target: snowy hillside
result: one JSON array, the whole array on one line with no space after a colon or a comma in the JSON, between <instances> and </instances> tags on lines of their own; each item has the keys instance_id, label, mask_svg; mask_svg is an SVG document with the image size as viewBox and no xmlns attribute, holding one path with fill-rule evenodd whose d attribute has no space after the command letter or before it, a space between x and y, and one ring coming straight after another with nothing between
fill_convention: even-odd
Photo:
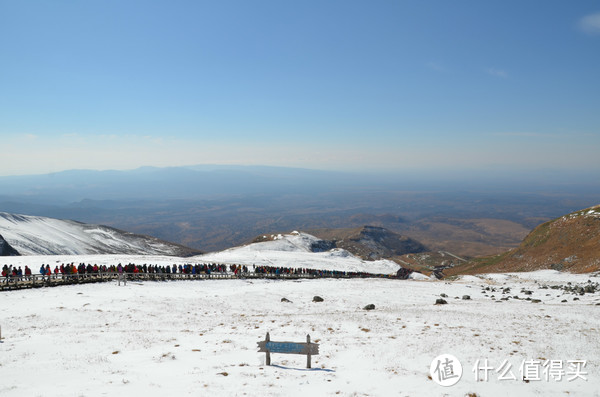
<instances>
[{"instance_id":1,"label":"snowy hillside","mask_svg":"<svg viewBox=\"0 0 600 397\"><path fill-rule=\"evenodd\" d=\"M256 243L219 252L190 257L165 256L160 254L150 255L139 254L135 255L96 254L78 255L71 255L65 254L49 256L40 255L23 257L10 257L0 258L0 265L24 266L30 263L38 264L33 269L38 269L42 263L49 263L52 267L56 264L78 262L111 266L119 263L148 264L164 266L175 264L204 263L244 264L252 269L252 265L261 266L271 266L293 268L306 268L324 270L334 270L352 272L364 272L382 274L395 274L399 268L398 264L389 260L366 261L356 257L344 250L336 249L325 252L311 252L311 244L320 241L313 236L303 233L276 236L276 240ZM410 276L426 278L426 276L416 273Z\"/></svg>"},{"instance_id":2,"label":"snowy hillside","mask_svg":"<svg viewBox=\"0 0 600 397\"><path fill-rule=\"evenodd\" d=\"M148 236L134 234L105 226L85 224L73 221L34 216L19 215L0 212L0 233L8 243L22 255L54 255L58 254L67 255L90 254L152 254L185 256L199 252L182 246L167 242Z\"/></svg>"},{"instance_id":3,"label":"snowy hillside","mask_svg":"<svg viewBox=\"0 0 600 397\"><path fill-rule=\"evenodd\" d=\"M0 257L0 266L6 265L21 266L35 264L32 268L35 272L42 263L49 264L52 268L57 265L71 263L85 263L110 266L120 263L125 264L169 266L173 264L216 263L246 265L252 270L252 266L270 266L292 268L301 268L384 274L396 274L400 266L394 262L386 260L372 261L362 260L343 250L337 249L325 252L311 252L312 243L320 241L313 236L303 233L292 234L275 236L275 240L256 243L219 252L190 257L139 254L133 255L103 254L71 255L66 254L47 256L41 255L17 257ZM410 278L428 278L420 273L412 273Z\"/></svg>"},{"instance_id":4,"label":"snowy hillside","mask_svg":"<svg viewBox=\"0 0 600 397\"><path fill-rule=\"evenodd\" d=\"M532 273L467 276L454 281L410 281L375 279L282 281L278 280L225 280L128 283L118 287L116 282L5 292L1 293L0 318L3 339L0 345L0 395L7 397L26 396L288 396L476 396L480 397L545 396L599 396L600 368L598 293L575 295L553 287L560 285L586 285L600 281L597 275L574 275L549 271ZM273 341L304 341L308 333L321 352L312 358L313 369L307 371L305 356L272 353L272 366L265 366L265 353L257 353L257 344L269 332ZM455 386L443 387L432 380L430 364L441 354L453 354L463 366L462 378ZM530 369L527 382L522 380L521 364L528 361ZM449 304L433 305L442 293ZM586 362L579 371L571 361ZM323 297L323 303L312 302L315 295ZM375 304L375 310L363 310L367 304ZM21 257L35 264L40 258ZM483 366L490 367L486 381ZM507 295L520 297L501 301Z\"/></svg>"},{"instance_id":5,"label":"snowy hillside","mask_svg":"<svg viewBox=\"0 0 600 397\"><path fill-rule=\"evenodd\" d=\"M194 258L205 261L232 264L244 264L248 266L257 265L296 268L313 268L325 270L342 270L352 272L365 272L385 274L395 274L400 267L397 263L389 260L365 261L342 249L334 249L319 253L320 239L306 233L292 232L291 234L268 236L263 236L269 240L208 254L202 255Z\"/></svg>"}]
</instances>

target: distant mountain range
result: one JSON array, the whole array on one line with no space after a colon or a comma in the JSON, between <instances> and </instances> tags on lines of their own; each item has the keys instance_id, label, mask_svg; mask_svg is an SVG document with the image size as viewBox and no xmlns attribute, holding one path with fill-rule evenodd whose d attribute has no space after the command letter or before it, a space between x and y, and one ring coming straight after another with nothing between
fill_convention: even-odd
<instances>
[{"instance_id":1,"label":"distant mountain range","mask_svg":"<svg viewBox=\"0 0 600 397\"><path fill-rule=\"evenodd\" d=\"M164 241L153 237L131 233L105 226L86 224L74 221L35 216L19 215L0 212L0 234L4 237L0 242L1 255L73 255L96 254L131 254L185 256L197 255L203 252L177 244Z\"/></svg>"},{"instance_id":2,"label":"distant mountain range","mask_svg":"<svg viewBox=\"0 0 600 397\"><path fill-rule=\"evenodd\" d=\"M259 166L225 166L198 165L185 167L143 167L132 170L70 170L47 174L0 177L0 196L5 199L27 197L29 201L45 204L69 203L87 199L102 200L168 200L210 198L243 194L288 193L311 192L334 189L368 181L370 178L348 173L294 168ZM372 186L386 180L381 178L377 181L371 181Z\"/></svg>"},{"instance_id":3,"label":"distant mountain range","mask_svg":"<svg viewBox=\"0 0 600 397\"><path fill-rule=\"evenodd\" d=\"M384 228L422 243L428 250L449 252L464 258L498 254L516 247L533 227L563 214L595 204L600 193L598 175L578 178L588 182L578 185L535 182L524 184L522 180L499 179L490 173L474 178L464 175L439 174L431 175L413 172L378 174L353 173L278 167L221 165L202 165L198 166L161 168L147 167L126 171L73 170L47 174L0 177L0 212L73 220L98 225L103 225L180 244L204 252L218 251L250 242L255 236L292 230L355 229L368 225ZM349 240L333 236L337 245Z\"/></svg>"}]
</instances>

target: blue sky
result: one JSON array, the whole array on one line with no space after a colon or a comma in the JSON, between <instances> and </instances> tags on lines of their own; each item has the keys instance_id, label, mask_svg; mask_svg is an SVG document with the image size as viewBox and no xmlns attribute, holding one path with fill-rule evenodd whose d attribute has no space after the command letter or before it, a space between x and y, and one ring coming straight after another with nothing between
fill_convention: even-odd
<instances>
[{"instance_id":1,"label":"blue sky","mask_svg":"<svg viewBox=\"0 0 600 397\"><path fill-rule=\"evenodd\" d=\"M465 169L520 171L600 169L600 4L596 1L224 1L56 1L0 0L0 175L39 173L75 168L128 169L146 165L161 166L199 164L257 164L343 170L380 170L403 171Z\"/></svg>"}]
</instances>

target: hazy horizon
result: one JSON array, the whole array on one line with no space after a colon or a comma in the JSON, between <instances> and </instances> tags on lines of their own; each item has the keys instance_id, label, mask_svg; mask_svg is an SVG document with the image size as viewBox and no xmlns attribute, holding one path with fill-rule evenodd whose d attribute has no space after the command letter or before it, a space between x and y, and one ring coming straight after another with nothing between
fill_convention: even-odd
<instances>
[{"instance_id":1,"label":"hazy horizon","mask_svg":"<svg viewBox=\"0 0 600 397\"><path fill-rule=\"evenodd\" d=\"M283 166L263 164L203 164L167 165L169 166L143 165L131 168L72 168L46 172L5 174L0 172L0 178L7 180L25 180L32 177L44 177L58 175L74 175L78 173L89 173L98 175L115 173L132 175L136 173L143 174L149 172L184 170L206 173L227 171L252 172L272 171L283 175L288 172L286 176L329 175L336 175L342 177L369 178L374 182L381 180L417 180L421 182L434 184L442 181L455 182L470 182L483 185L492 184L496 181L518 184L528 183L551 184L555 185L574 184L600 185L600 177L594 169L552 168L532 168L524 171L518 168L508 167L450 168L452 167L440 168L424 167L417 169L406 168L401 170L387 169L335 169Z\"/></svg>"}]
</instances>

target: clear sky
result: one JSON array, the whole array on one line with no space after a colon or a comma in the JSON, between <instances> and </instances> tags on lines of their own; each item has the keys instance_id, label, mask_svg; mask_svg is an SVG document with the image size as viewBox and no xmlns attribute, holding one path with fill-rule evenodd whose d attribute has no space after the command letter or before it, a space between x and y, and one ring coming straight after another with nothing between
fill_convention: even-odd
<instances>
[{"instance_id":1,"label":"clear sky","mask_svg":"<svg viewBox=\"0 0 600 397\"><path fill-rule=\"evenodd\" d=\"M495 170L600 169L600 3L596 1L507 0L497 1L304 0L296 1L70 0L0 0L0 175L40 173L76 168L127 169L145 165L257 164L343 170L491 169Z\"/></svg>"}]
</instances>

